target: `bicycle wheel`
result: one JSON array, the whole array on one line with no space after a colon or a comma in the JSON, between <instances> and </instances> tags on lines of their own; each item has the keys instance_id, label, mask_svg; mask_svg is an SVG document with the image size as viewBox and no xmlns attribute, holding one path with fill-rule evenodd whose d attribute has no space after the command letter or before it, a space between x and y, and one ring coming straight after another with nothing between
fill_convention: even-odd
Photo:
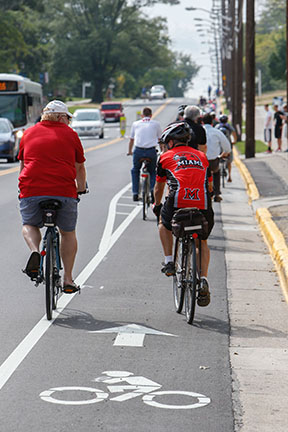
<instances>
[{"instance_id":1,"label":"bicycle wheel","mask_svg":"<svg viewBox=\"0 0 288 432\"><path fill-rule=\"evenodd\" d=\"M186 320L188 324L192 324L194 318L196 301L197 285L197 281L196 258L196 248L195 241L192 239L189 247L189 251L186 257L186 279L185 302L185 310Z\"/></svg>"},{"instance_id":2,"label":"bicycle wheel","mask_svg":"<svg viewBox=\"0 0 288 432\"><path fill-rule=\"evenodd\" d=\"M183 245L182 241L178 237L175 242L174 257L174 261L176 270L176 274L173 277L173 295L175 308L177 313L181 313L183 307L185 290L185 282L183 279L184 270L183 267L184 262Z\"/></svg>"},{"instance_id":3,"label":"bicycle wheel","mask_svg":"<svg viewBox=\"0 0 288 432\"><path fill-rule=\"evenodd\" d=\"M46 315L48 320L52 320L52 311L54 303L54 268L55 254L53 246L52 232L48 232L46 240L47 241L46 252L45 275L45 286L46 308Z\"/></svg>"},{"instance_id":4,"label":"bicycle wheel","mask_svg":"<svg viewBox=\"0 0 288 432\"><path fill-rule=\"evenodd\" d=\"M222 183L222 187L225 188L225 174L226 176L225 166L226 165L222 164L221 171Z\"/></svg>"},{"instance_id":5,"label":"bicycle wheel","mask_svg":"<svg viewBox=\"0 0 288 432\"><path fill-rule=\"evenodd\" d=\"M150 206L149 191L148 178L146 177L143 183L142 197L143 211L143 220L146 220L148 211L149 204Z\"/></svg>"}]
</instances>

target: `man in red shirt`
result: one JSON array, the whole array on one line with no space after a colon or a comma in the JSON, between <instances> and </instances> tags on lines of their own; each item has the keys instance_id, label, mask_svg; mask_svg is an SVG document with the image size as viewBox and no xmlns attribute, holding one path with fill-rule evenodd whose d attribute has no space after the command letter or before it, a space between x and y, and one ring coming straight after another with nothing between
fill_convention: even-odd
<instances>
[{"instance_id":1,"label":"man in red shirt","mask_svg":"<svg viewBox=\"0 0 288 432\"><path fill-rule=\"evenodd\" d=\"M73 293L79 290L73 281L72 272L77 251L77 240L75 230L77 218L78 192L83 192L86 188L86 172L84 164L85 160L82 144L77 134L68 126L71 116L64 102L53 100L45 107L40 122L25 131L20 143L19 157L20 163L19 188L20 210L23 224L22 233L25 240L32 253L31 254L24 271L29 277L34 278L38 273L40 262L39 250L41 239L40 227L43 227L42 213L38 203L45 199L54 198L61 201L62 205L58 211L56 222L61 234L61 255L64 269L63 284L63 291L67 293Z\"/></svg>"},{"instance_id":2,"label":"man in red shirt","mask_svg":"<svg viewBox=\"0 0 288 432\"><path fill-rule=\"evenodd\" d=\"M160 214L159 231L161 241L165 257L165 264L161 271L168 276L175 275L175 266L172 255L173 241L171 222L175 209L193 207L199 209L203 214L208 222L208 236L214 226L214 215L211 203L210 193L213 189L212 178L209 168L209 163L205 154L187 145L193 133L193 131L185 121L170 124L163 132L160 139L166 146L168 151L162 153L158 162L156 182L154 190L155 202L154 211L155 215ZM207 239L202 240L201 249L202 272L201 281L201 291L198 300L198 305L203 306L207 306L210 301L209 285L207 279L210 254ZM161 202L166 183L168 184L168 195L162 208Z\"/></svg>"}]
</instances>

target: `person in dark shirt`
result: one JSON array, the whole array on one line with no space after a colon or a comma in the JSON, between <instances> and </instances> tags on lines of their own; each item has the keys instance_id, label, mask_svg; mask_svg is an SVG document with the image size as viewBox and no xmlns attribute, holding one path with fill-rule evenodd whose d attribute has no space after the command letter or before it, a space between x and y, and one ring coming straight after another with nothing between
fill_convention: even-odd
<instances>
[{"instance_id":1,"label":"person in dark shirt","mask_svg":"<svg viewBox=\"0 0 288 432\"><path fill-rule=\"evenodd\" d=\"M283 120L285 117L283 112L279 110L279 109L278 105L274 105L274 112L275 110L274 117L274 135L277 140L278 148L277 147L276 151L282 151L282 134Z\"/></svg>"},{"instance_id":2,"label":"person in dark shirt","mask_svg":"<svg viewBox=\"0 0 288 432\"><path fill-rule=\"evenodd\" d=\"M198 121L201 115L200 109L196 106L188 106L184 109L184 119L189 125L194 133L191 137L190 141L188 143L189 146L195 149L204 152L206 155L207 149L207 145L206 132L204 128Z\"/></svg>"}]
</instances>

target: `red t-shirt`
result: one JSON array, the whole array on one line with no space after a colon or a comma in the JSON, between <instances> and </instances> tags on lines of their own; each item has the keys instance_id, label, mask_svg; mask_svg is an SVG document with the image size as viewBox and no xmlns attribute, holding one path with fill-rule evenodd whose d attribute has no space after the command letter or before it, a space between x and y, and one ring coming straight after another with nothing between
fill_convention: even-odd
<instances>
[{"instance_id":1,"label":"red t-shirt","mask_svg":"<svg viewBox=\"0 0 288 432\"><path fill-rule=\"evenodd\" d=\"M157 168L157 182L167 182L169 189L169 197L173 200L173 204L175 208L195 207L199 209L209 209L211 200L208 190L208 181L212 181L209 165L206 155L202 152L184 145L174 147L160 156Z\"/></svg>"},{"instance_id":2,"label":"red t-shirt","mask_svg":"<svg viewBox=\"0 0 288 432\"><path fill-rule=\"evenodd\" d=\"M24 167L19 176L19 180L20 198L35 196L61 196L77 198L75 162L82 163L85 161L84 153L82 145L77 133L64 123L52 121L42 121L32 127L27 129L21 139L18 159L24 161Z\"/></svg>"}]
</instances>

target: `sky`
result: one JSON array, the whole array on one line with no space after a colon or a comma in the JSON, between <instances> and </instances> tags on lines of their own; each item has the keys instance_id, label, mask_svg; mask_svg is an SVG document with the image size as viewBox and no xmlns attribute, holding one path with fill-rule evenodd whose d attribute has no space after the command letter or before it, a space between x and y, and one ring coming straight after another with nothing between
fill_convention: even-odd
<instances>
[{"instance_id":1,"label":"sky","mask_svg":"<svg viewBox=\"0 0 288 432\"><path fill-rule=\"evenodd\" d=\"M213 42L213 34L210 35L208 30L204 37L200 36L197 30L195 18L209 19L209 13L202 10L200 8L210 11L212 6L213 0L181 0L179 5L172 6L159 4L145 9L145 13L151 17L161 16L167 18L168 30L169 36L171 40L171 50L181 52L190 55L193 61L201 68L197 76L193 80L193 88L188 91L186 97L199 97L200 95L207 96L208 85L211 85L214 91L217 86L217 80L212 78L212 69L211 56L209 53L209 46L208 41ZM198 7L199 10L193 11L188 11L184 9L188 6Z\"/></svg>"}]
</instances>

